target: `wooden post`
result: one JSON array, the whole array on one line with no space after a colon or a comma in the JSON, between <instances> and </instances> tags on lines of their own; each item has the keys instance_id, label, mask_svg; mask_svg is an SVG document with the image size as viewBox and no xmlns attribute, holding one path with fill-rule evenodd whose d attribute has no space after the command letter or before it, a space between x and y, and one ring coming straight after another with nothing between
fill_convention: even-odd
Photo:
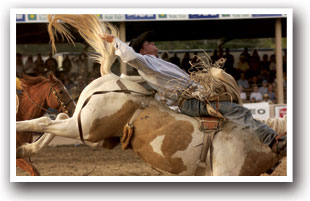
<instances>
[{"instance_id":1,"label":"wooden post","mask_svg":"<svg viewBox=\"0 0 310 201\"><path fill-rule=\"evenodd\" d=\"M277 20L276 18L275 29L275 33L276 51L276 68L277 92L276 90L277 96L277 103L280 104L284 104L284 97L283 78L283 71L282 52L282 27L281 20L279 17Z\"/></svg>"},{"instance_id":2,"label":"wooden post","mask_svg":"<svg viewBox=\"0 0 310 201\"><path fill-rule=\"evenodd\" d=\"M125 22L120 22L120 40L123 40L121 41L126 42L126 33ZM120 62L120 73L123 74L127 74L127 68L125 63L121 61Z\"/></svg>"}]
</instances>

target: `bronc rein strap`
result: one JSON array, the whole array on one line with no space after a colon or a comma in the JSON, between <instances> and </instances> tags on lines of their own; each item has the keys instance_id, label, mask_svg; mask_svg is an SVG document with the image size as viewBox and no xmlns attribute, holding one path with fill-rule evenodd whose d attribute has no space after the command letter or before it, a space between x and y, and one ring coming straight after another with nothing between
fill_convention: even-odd
<instances>
[{"instance_id":1,"label":"bronc rein strap","mask_svg":"<svg viewBox=\"0 0 310 201\"><path fill-rule=\"evenodd\" d=\"M82 110L87 104L91 98L92 96L101 94L112 93L112 92L117 93L135 94L146 96L153 96L153 93L144 93L127 89L123 83L119 80L116 82L121 89L119 90L101 91L97 91L95 92L85 100L80 111L79 110L78 119L78 128L81 141L85 144L85 140L84 140L82 127L81 120L81 114Z\"/></svg>"}]
</instances>

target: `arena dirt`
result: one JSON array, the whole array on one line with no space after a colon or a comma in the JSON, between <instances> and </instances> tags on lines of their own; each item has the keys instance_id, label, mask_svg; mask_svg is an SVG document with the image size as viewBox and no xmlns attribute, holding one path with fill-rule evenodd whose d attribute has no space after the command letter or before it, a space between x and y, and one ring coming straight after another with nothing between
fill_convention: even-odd
<instances>
[{"instance_id":1,"label":"arena dirt","mask_svg":"<svg viewBox=\"0 0 310 201\"><path fill-rule=\"evenodd\" d=\"M95 166L95 159L94 152L91 148L84 145L63 145L59 146L47 146L39 153L31 158L35 166L39 171L42 176L81 176L91 171ZM122 150L120 146L118 146L112 150L102 149L95 150L95 154L97 158L97 165L95 170L89 176L161 176L162 174L148 165L130 150ZM286 176L286 158L283 158L280 164L271 175L272 176ZM26 176L28 174L19 168L17 168L16 176ZM270 176L269 174L262 174L262 176Z\"/></svg>"}]
</instances>

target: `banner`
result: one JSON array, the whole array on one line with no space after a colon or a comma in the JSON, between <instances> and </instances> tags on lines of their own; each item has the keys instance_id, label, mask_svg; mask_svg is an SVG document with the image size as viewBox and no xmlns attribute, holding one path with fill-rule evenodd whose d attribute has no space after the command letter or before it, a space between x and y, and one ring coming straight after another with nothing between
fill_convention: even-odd
<instances>
[{"instance_id":1,"label":"banner","mask_svg":"<svg viewBox=\"0 0 310 201\"><path fill-rule=\"evenodd\" d=\"M121 14L106 14L104 15L99 15L99 19L101 20L108 21L123 21L125 20L125 16Z\"/></svg>"},{"instance_id":2,"label":"banner","mask_svg":"<svg viewBox=\"0 0 310 201\"><path fill-rule=\"evenodd\" d=\"M262 102L260 103L253 103L243 104L243 106L249 109L251 109L250 110L252 114L255 119L265 120L269 118L270 116L269 105L270 104L266 102Z\"/></svg>"},{"instance_id":3,"label":"banner","mask_svg":"<svg viewBox=\"0 0 310 201\"><path fill-rule=\"evenodd\" d=\"M287 107L286 105L284 106L275 106L275 118L283 118L286 114L287 116Z\"/></svg>"},{"instance_id":4,"label":"banner","mask_svg":"<svg viewBox=\"0 0 310 201\"><path fill-rule=\"evenodd\" d=\"M215 18L219 18L219 14L189 14L189 19L208 19L212 18L211 19Z\"/></svg>"},{"instance_id":5,"label":"banner","mask_svg":"<svg viewBox=\"0 0 310 201\"><path fill-rule=\"evenodd\" d=\"M158 14L156 19L159 20L188 20L188 15L186 14Z\"/></svg>"},{"instance_id":6,"label":"banner","mask_svg":"<svg viewBox=\"0 0 310 201\"><path fill-rule=\"evenodd\" d=\"M126 14L125 17L126 20L156 20L156 15L154 14L136 14L130 15Z\"/></svg>"},{"instance_id":7,"label":"banner","mask_svg":"<svg viewBox=\"0 0 310 201\"><path fill-rule=\"evenodd\" d=\"M17 14L16 17L16 21L19 22L24 22L25 20L25 14Z\"/></svg>"},{"instance_id":8,"label":"banner","mask_svg":"<svg viewBox=\"0 0 310 201\"><path fill-rule=\"evenodd\" d=\"M275 17L282 17L282 14L252 14L252 17L257 18L257 17L262 18L268 17L266 18Z\"/></svg>"},{"instance_id":9,"label":"banner","mask_svg":"<svg viewBox=\"0 0 310 201\"><path fill-rule=\"evenodd\" d=\"M237 19L260 18L269 18L286 17L285 15L279 14L230 14L225 14L96 14L100 20L107 21L123 22L124 21L153 21L160 20L158 21L169 20L199 20L228 19ZM33 23L37 22L41 23L44 22L48 22L47 14L16 14L16 23Z\"/></svg>"}]
</instances>

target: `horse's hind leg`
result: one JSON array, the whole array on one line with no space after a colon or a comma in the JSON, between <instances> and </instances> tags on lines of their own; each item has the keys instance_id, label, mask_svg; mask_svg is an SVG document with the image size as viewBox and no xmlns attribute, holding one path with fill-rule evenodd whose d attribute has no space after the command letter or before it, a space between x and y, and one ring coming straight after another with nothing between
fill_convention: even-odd
<instances>
[{"instance_id":1,"label":"horse's hind leg","mask_svg":"<svg viewBox=\"0 0 310 201\"><path fill-rule=\"evenodd\" d=\"M40 174L38 170L32 165L24 159L22 158L20 159L16 159L16 165L22 169L27 172L32 176L40 176Z\"/></svg>"},{"instance_id":2,"label":"horse's hind leg","mask_svg":"<svg viewBox=\"0 0 310 201\"><path fill-rule=\"evenodd\" d=\"M21 146L16 150L16 158L22 158L33 155L34 154L41 150L44 147L50 143L55 137L56 136L50 133L44 133L38 140L32 143L28 144L28 143ZM69 117L67 114L63 113L62 113L58 115L56 119L57 120L69 119Z\"/></svg>"}]
</instances>

